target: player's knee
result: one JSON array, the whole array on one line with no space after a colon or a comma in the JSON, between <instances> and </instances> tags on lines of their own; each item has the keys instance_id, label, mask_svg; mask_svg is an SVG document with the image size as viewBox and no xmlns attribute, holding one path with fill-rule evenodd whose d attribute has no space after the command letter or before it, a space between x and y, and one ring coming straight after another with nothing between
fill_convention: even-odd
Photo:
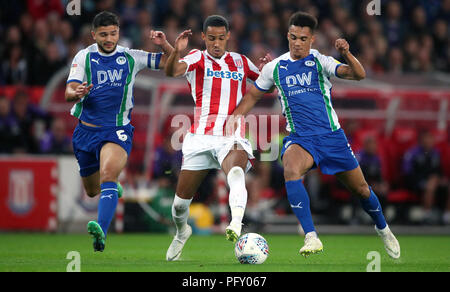
<instances>
[{"instance_id":1,"label":"player's knee","mask_svg":"<svg viewBox=\"0 0 450 292\"><path fill-rule=\"evenodd\" d=\"M107 167L103 167L100 171L100 181L101 183L111 181L117 181L118 177L118 176L117 172Z\"/></svg>"},{"instance_id":2,"label":"player's knee","mask_svg":"<svg viewBox=\"0 0 450 292\"><path fill-rule=\"evenodd\" d=\"M351 192L358 197L363 198L365 199L370 197L370 189L367 183L365 182L363 183L361 183L351 188Z\"/></svg>"},{"instance_id":3,"label":"player's knee","mask_svg":"<svg viewBox=\"0 0 450 292\"><path fill-rule=\"evenodd\" d=\"M296 180L301 179L301 178L304 174L301 169L297 168L299 167L295 167L292 165L286 165L284 168L284 177L286 181Z\"/></svg>"},{"instance_id":4,"label":"player's knee","mask_svg":"<svg viewBox=\"0 0 450 292\"><path fill-rule=\"evenodd\" d=\"M189 199L193 198L196 193L196 192L198 190L193 187L182 187L179 185L178 184L175 192L178 197L182 199ZM174 202L175 204L175 201Z\"/></svg>"}]
</instances>

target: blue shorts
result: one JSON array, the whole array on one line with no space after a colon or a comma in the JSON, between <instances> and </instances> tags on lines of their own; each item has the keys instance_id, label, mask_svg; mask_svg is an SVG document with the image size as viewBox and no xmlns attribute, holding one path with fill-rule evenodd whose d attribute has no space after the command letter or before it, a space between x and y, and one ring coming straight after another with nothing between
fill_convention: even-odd
<instances>
[{"instance_id":1,"label":"blue shorts","mask_svg":"<svg viewBox=\"0 0 450 292\"><path fill-rule=\"evenodd\" d=\"M323 135L308 136L302 137L294 133L292 133L283 139L283 147L281 153L281 157L283 158L284 153L290 145L295 144L299 145L311 154L314 160L315 164L311 169L313 169L319 166L322 173L332 175L341 172L355 169L359 164L342 129L340 129L331 133Z\"/></svg>"},{"instance_id":2,"label":"blue shorts","mask_svg":"<svg viewBox=\"0 0 450 292\"><path fill-rule=\"evenodd\" d=\"M80 122L75 129L72 138L74 153L79 165L80 177L86 177L91 175L98 171L100 166L100 151L104 144L111 142L117 144L123 148L129 156L132 146L134 127L130 124L118 127L92 127L84 125Z\"/></svg>"}]
</instances>

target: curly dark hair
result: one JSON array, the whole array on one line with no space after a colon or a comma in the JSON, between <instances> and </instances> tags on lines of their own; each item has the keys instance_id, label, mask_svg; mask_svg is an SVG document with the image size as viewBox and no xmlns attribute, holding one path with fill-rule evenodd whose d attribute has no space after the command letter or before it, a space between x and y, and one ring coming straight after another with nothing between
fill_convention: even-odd
<instances>
[{"instance_id":1,"label":"curly dark hair","mask_svg":"<svg viewBox=\"0 0 450 292\"><path fill-rule=\"evenodd\" d=\"M298 11L291 16L289 20L289 26L294 25L294 26L303 27L309 27L313 33L316 29L318 24L317 18L312 15L301 11Z\"/></svg>"}]
</instances>

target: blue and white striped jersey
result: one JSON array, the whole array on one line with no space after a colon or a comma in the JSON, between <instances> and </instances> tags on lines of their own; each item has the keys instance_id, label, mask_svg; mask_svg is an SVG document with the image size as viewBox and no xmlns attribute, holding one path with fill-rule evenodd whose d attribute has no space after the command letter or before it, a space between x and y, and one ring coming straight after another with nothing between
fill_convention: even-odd
<instances>
[{"instance_id":1,"label":"blue and white striped jersey","mask_svg":"<svg viewBox=\"0 0 450 292\"><path fill-rule=\"evenodd\" d=\"M159 65L162 53L151 53L140 50L134 50L120 46L113 52L109 54L100 53L97 44L94 44L82 50L74 57L67 83L74 82L86 82L94 85L89 94L87 95L72 107L71 114L81 120L99 126L122 126L130 123L131 113L134 103L133 90L136 74L144 68L149 68L154 70L158 70Z\"/></svg>"},{"instance_id":2,"label":"blue and white striped jersey","mask_svg":"<svg viewBox=\"0 0 450 292\"><path fill-rule=\"evenodd\" d=\"M293 60L288 52L275 59L264 66L260 76L255 82L255 86L262 91L267 91L274 85L276 86L284 115L287 121L286 129L290 132L294 132L301 136L309 136L329 133L338 130L340 126L337 116L333 108L331 100L331 90L332 86L329 78L336 75L336 70L342 64L333 58L322 55L317 50L311 49L309 55L303 59Z\"/></svg>"}]
</instances>

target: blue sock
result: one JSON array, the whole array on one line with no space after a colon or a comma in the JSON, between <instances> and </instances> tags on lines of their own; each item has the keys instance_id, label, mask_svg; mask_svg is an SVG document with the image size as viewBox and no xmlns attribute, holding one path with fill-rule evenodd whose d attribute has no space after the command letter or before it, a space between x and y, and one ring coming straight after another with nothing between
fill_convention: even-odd
<instances>
[{"instance_id":1,"label":"blue sock","mask_svg":"<svg viewBox=\"0 0 450 292\"><path fill-rule=\"evenodd\" d=\"M370 195L369 198L365 199L360 199L361 204L362 208L366 211L366 213L370 215L378 229L384 229L387 225L385 218L383 214L381 206L378 199L376 195L370 187L369 186L370 191Z\"/></svg>"},{"instance_id":2,"label":"blue sock","mask_svg":"<svg viewBox=\"0 0 450 292\"><path fill-rule=\"evenodd\" d=\"M106 237L109 226L114 216L118 201L118 194L117 183L113 182L105 182L101 184L101 194L100 199L98 205L98 218L97 222L101 227Z\"/></svg>"},{"instance_id":3,"label":"blue sock","mask_svg":"<svg viewBox=\"0 0 450 292\"><path fill-rule=\"evenodd\" d=\"M310 232L315 231L314 225L312 219L310 208L310 203L308 194L305 188L301 179L294 181L289 181L285 182L286 189L289 202L294 213L298 219L303 229L305 234Z\"/></svg>"}]
</instances>

